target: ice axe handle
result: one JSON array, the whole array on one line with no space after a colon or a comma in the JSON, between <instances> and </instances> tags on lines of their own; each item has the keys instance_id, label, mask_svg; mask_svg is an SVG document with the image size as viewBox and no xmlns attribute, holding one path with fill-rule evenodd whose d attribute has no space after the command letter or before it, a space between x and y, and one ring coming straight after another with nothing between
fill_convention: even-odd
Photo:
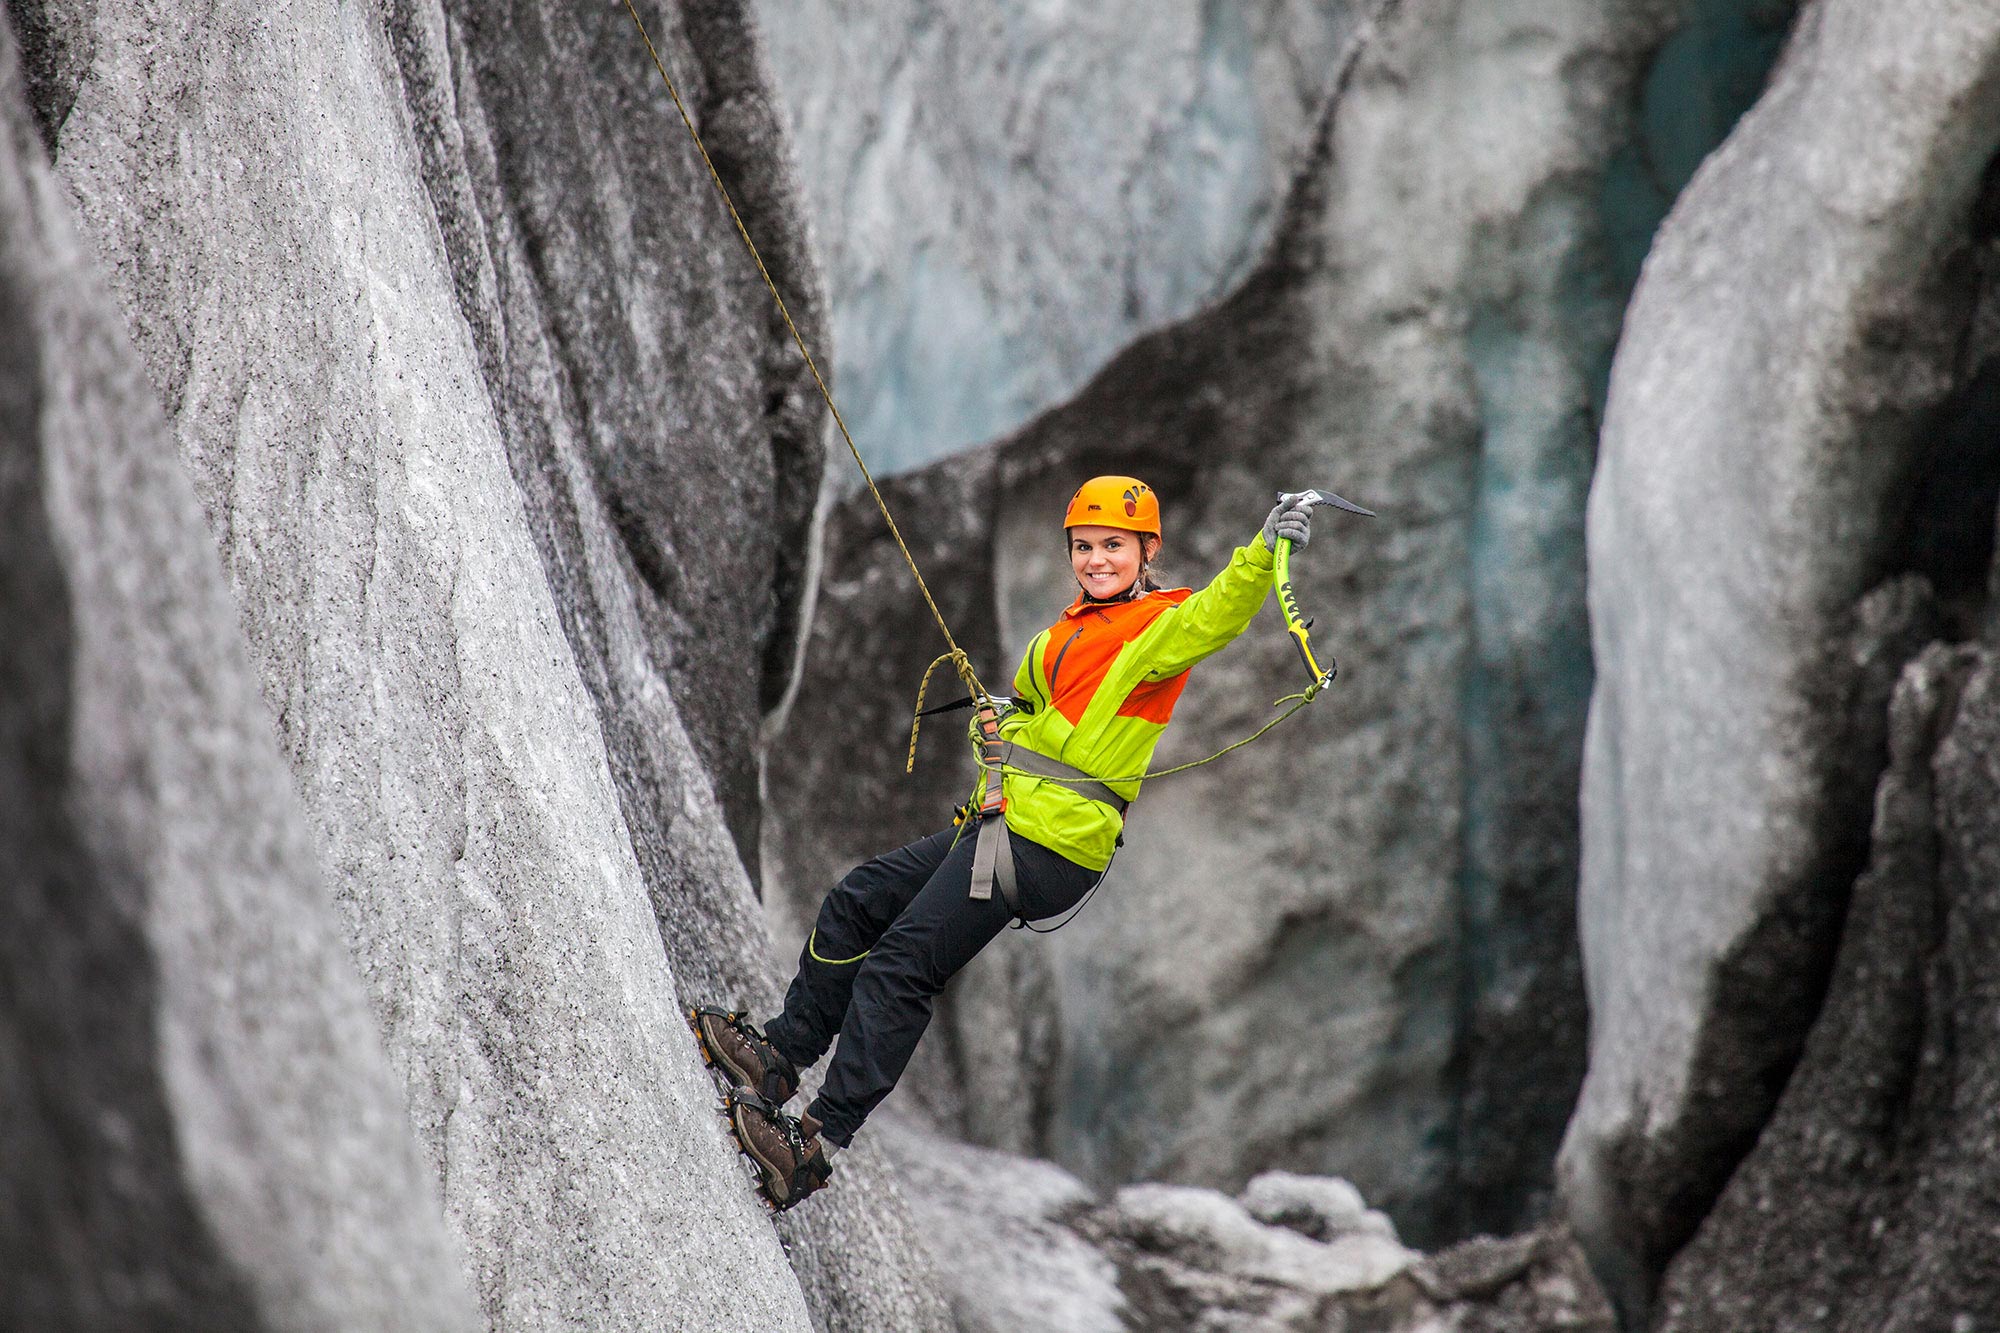
<instances>
[{"instance_id":1,"label":"ice axe handle","mask_svg":"<svg viewBox=\"0 0 2000 1333\"><path fill-rule=\"evenodd\" d=\"M1292 540L1282 537L1277 540L1275 552L1274 580L1287 630L1313 680L1305 696L1310 699L1334 680L1338 665L1331 659L1323 670L1317 661L1311 647L1309 632L1312 621L1301 614L1291 582L1289 568ZM1296 494L1298 502L1308 507L1319 505L1330 506L1363 516L1374 517L1374 512L1346 500L1332 492L1315 489Z\"/></svg>"},{"instance_id":2,"label":"ice axe handle","mask_svg":"<svg viewBox=\"0 0 2000 1333\"><path fill-rule=\"evenodd\" d=\"M1332 681L1337 673L1337 663L1332 662L1323 670L1317 662L1310 644L1309 631L1312 621L1301 614L1289 575L1289 561L1293 543L1287 538L1279 538L1275 552L1274 583L1278 593L1287 631L1313 679L1312 693L1316 693Z\"/></svg>"}]
</instances>

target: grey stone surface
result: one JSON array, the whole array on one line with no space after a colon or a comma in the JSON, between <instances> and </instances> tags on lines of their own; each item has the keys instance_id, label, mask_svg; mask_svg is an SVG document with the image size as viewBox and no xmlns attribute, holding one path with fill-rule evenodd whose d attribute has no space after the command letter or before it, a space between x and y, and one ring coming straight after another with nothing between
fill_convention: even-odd
<instances>
[{"instance_id":1,"label":"grey stone surface","mask_svg":"<svg viewBox=\"0 0 2000 1333\"><path fill-rule=\"evenodd\" d=\"M1111 881L1075 924L1051 939L1004 939L956 983L906 1102L981 1142L1048 1154L1097 1185L1152 1178L1233 1187L1270 1166L1350 1177L1416 1241L1515 1226L1546 1203L1550 1159L1583 1069L1584 1017L1574 933L1576 784L1590 665L1583 601L1582 521L1599 389L1625 292L1618 254L1646 206L1632 180L1643 156L1649 190L1675 187L1673 160L1728 125L1707 76L1681 39L1711 7L1646 4L1480 4L1409 0L1386 10L1336 112L1323 120L1266 255L1227 297L1190 319L1130 343L1085 389L1001 443L902 477L891 491L963 641L992 681L1071 594L1055 528L1063 499L1090 472L1134 471L1166 499L1169 578L1198 584L1253 532L1278 486L1327 485L1385 514L1376 524L1327 515L1299 568L1299 591L1343 679L1279 741L1146 789ZM899 778L909 691L938 639L870 508L852 502L830 518L825 587L783 767L771 772L770 885L781 937L797 942L820 894L854 860L939 826L969 773L951 726L932 726L913 783ZM1237 645L1196 672L1159 761L1202 756L1263 722L1268 701L1304 683L1272 610ZM1697 125L1681 139L1661 127L1650 98Z\"/></svg>"},{"instance_id":2,"label":"grey stone surface","mask_svg":"<svg viewBox=\"0 0 2000 1333\"><path fill-rule=\"evenodd\" d=\"M1508 1238L1475 1237L1422 1260L1411 1272L1421 1291L1439 1309L1435 1321L1420 1326L1430 1333L1614 1333L1613 1313L1574 1237L1560 1223Z\"/></svg>"},{"instance_id":3,"label":"grey stone surface","mask_svg":"<svg viewBox=\"0 0 2000 1333\"><path fill-rule=\"evenodd\" d=\"M458 307L469 327L561 623L594 706L622 813L683 1003L722 1002L766 1011L779 995L755 890L761 710L777 706L793 672L821 470L821 403L622 9L608 10L591 43L577 44L558 11L519 7L399 5L388 22L421 153L423 180L451 256ZM779 131L741 5L704 2L657 14L653 33L752 234L809 341L819 342L821 297ZM842 1185L781 1225L818 1322L829 1328L932 1328L945 1318L892 1178L866 1145L842 1161ZM565 88L610 88L646 130L620 133ZM648 311L658 326L632 327L632 310Z\"/></svg>"},{"instance_id":4,"label":"grey stone surface","mask_svg":"<svg viewBox=\"0 0 2000 1333\"><path fill-rule=\"evenodd\" d=\"M492 1327L939 1327L945 1312L881 1166L860 1158L820 1225L853 1218L837 1248L790 1224L800 1280L744 1182L681 1016L673 964L691 964L691 991L772 985L745 861L755 858L758 717L783 692L818 469L816 428L761 291L621 7L222 5L185 24L110 5L88 15L90 62L57 136L59 169L133 332L212 526L342 919ZM646 6L646 16L808 322L816 309L752 49L733 5Z\"/></svg>"},{"instance_id":5,"label":"grey stone surface","mask_svg":"<svg viewBox=\"0 0 2000 1333\"><path fill-rule=\"evenodd\" d=\"M1420 1257L1381 1237L1356 1233L1322 1244L1282 1228L1261 1226L1224 1194L1189 1187L1133 1186L1075 1223L1113 1258L1137 1328L1197 1333L1323 1333L1327 1330L1372 1330L1376 1333L1613 1333L1611 1310L1573 1239L1558 1227L1506 1239L1474 1238L1433 1256Z\"/></svg>"},{"instance_id":6,"label":"grey stone surface","mask_svg":"<svg viewBox=\"0 0 2000 1333\"><path fill-rule=\"evenodd\" d=\"M1309 138L1327 74L1363 5L1337 0L994 5L977 0L766 0L759 5L827 269L842 408L872 462L904 468L1001 435L1076 391L1123 344L1220 296L1257 261Z\"/></svg>"},{"instance_id":7,"label":"grey stone surface","mask_svg":"<svg viewBox=\"0 0 2000 1333\"><path fill-rule=\"evenodd\" d=\"M1724 1328L1892 1333L1987 1327L2000 1303L2000 1277L1989 1240L2000 1223L1995 1164L2000 1139L2000 1073L1988 1035L2000 1014L1991 975L1993 943L2000 926L2000 659L1990 647L1936 644L1904 671L1891 714L1892 762L1876 793L1872 861L1855 889L1827 998L1776 1111L1696 1235L1668 1269L1656 1327L1672 1333Z\"/></svg>"},{"instance_id":8,"label":"grey stone surface","mask_svg":"<svg viewBox=\"0 0 2000 1333\"><path fill-rule=\"evenodd\" d=\"M7 24L0 22L0 575L0 987L0 1326L24 1330L471 1330L474 1304L336 917L238 628L221 565L144 373L46 162Z\"/></svg>"},{"instance_id":9,"label":"grey stone surface","mask_svg":"<svg viewBox=\"0 0 2000 1333\"><path fill-rule=\"evenodd\" d=\"M1154 1184L1128 1187L1106 1201L1053 1163L954 1142L890 1114L872 1128L909 1172L918 1213L939 1254L961 1328L987 1333L1143 1329L1166 1333L1342 1333L1611 1333L1610 1311L1573 1239L1557 1227L1504 1239L1480 1238L1427 1257L1401 1247L1348 1183L1331 1178L1271 1175L1236 1199L1208 1189ZM1321 1237L1300 1233L1298 1202L1307 1201L1335 1224ZM1275 1202L1284 1205L1277 1223L1257 1215Z\"/></svg>"},{"instance_id":10,"label":"grey stone surface","mask_svg":"<svg viewBox=\"0 0 2000 1333\"><path fill-rule=\"evenodd\" d=\"M950 1290L953 1316L961 1333L1121 1333L1134 1325L1111 1261L1070 1224L1100 1202L1080 1181L1052 1163L973 1146L931 1132L908 1119L890 1116L880 1125L879 1136L909 1182L913 1207Z\"/></svg>"},{"instance_id":11,"label":"grey stone surface","mask_svg":"<svg viewBox=\"0 0 2000 1333\"><path fill-rule=\"evenodd\" d=\"M1392 1222L1383 1214L1367 1207L1360 1193L1351 1183L1334 1177L1305 1176L1290 1172L1272 1171L1255 1176L1243 1189L1240 1201L1258 1222L1287 1227L1320 1242L1351 1234L1375 1235L1392 1241L1398 1239Z\"/></svg>"},{"instance_id":12,"label":"grey stone surface","mask_svg":"<svg viewBox=\"0 0 2000 1333\"><path fill-rule=\"evenodd\" d=\"M1828 2L1807 10L1770 91L1684 193L1647 262L1618 353L1589 513L1591 623L1598 670L1584 769L1581 917L1591 1008L1591 1070L1562 1152L1562 1186L1579 1233L1626 1310L1637 1318L1663 1265L1690 1235L1774 1105L1820 998L1848 891L1866 858L1867 799L1884 758L1881 698L1917 627L1859 604L1896 561L1900 524L1933 451L1930 423L1966 378L1966 347L1980 285L1972 263L1981 181L2000 142L2000 12L1985 4Z\"/></svg>"}]
</instances>

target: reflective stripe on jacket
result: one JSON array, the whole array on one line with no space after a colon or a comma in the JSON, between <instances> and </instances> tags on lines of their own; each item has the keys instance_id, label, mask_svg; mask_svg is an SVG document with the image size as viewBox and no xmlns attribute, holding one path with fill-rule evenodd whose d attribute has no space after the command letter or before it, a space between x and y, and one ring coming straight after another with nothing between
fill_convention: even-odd
<instances>
[{"instance_id":1,"label":"reflective stripe on jacket","mask_svg":"<svg viewBox=\"0 0 2000 1333\"><path fill-rule=\"evenodd\" d=\"M1274 557L1260 536L1235 551L1228 565L1203 590L1157 590L1130 602L1090 603L1080 596L1052 626L1033 639L1013 680L1014 693L1034 706L1034 712L1011 715L1000 726L1003 738L1107 780L1145 773L1191 668L1244 632L1270 589ZM1008 829L1093 870L1109 865L1123 821L1112 807L1082 796L1061 782L1009 772L1004 781ZM1113 780L1107 784L1128 800L1138 796L1139 782Z\"/></svg>"}]
</instances>

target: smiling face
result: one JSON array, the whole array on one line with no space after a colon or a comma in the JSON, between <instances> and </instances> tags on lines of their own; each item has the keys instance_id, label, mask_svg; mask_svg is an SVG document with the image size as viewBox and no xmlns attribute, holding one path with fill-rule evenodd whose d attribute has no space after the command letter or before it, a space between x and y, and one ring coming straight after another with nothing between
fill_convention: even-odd
<instances>
[{"instance_id":1,"label":"smiling face","mask_svg":"<svg viewBox=\"0 0 2000 1333\"><path fill-rule=\"evenodd\" d=\"M1116 598L1126 592L1137 580L1143 560L1149 560L1158 552L1159 538L1114 528L1078 525L1069 529L1069 547L1073 570L1079 584L1088 596L1100 599Z\"/></svg>"}]
</instances>

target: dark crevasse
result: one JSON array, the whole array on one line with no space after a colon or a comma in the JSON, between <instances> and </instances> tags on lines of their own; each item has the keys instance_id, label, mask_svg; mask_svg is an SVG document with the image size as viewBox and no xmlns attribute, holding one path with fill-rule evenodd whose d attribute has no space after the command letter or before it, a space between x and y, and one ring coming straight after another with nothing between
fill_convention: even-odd
<instances>
[{"instance_id":1,"label":"dark crevasse","mask_svg":"<svg viewBox=\"0 0 2000 1333\"><path fill-rule=\"evenodd\" d=\"M1797 7L1781 0L1696 0L1680 26L1657 48L1638 83L1629 140L1612 154L1599 178L1557 180L1519 224L1562 258L1532 274L1532 283L1476 310L1464 343L1479 395L1481 419L1468 547L1473 643L1460 702L1466 749L1461 907L1459 1105L1452 1123L1457 1180L1446 1234L1465 1235L1529 1224L1547 1208L1546 1173L1584 1071L1585 1016L1574 916L1578 832L1574 805L1537 794L1576 786L1593 675L1584 589L1584 512L1618 324L1654 234L1681 190L1762 92ZM1586 374L1563 401L1550 404L1544 384L1551 345Z\"/></svg>"},{"instance_id":2,"label":"dark crevasse","mask_svg":"<svg viewBox=\"0 0 2000 1333\"><path fill-rule=\"evenodd\" d=\"M43 145L51 157L56 156L62 129L74 105L95 48L95 31L88 19L96 0L11 0L5 10L14 30L27 96Z\"/></svg>"},{"instance_id":3,"label":"dark crevasse","mask_svg":"<svg viewBox=\"0 0 2000 1333\"><path fill-rule=\"evenodd\" d=\"M1947 633L1954 641L1978 637L1990 616L1996 509L2000 507L2000 162L1990 163L1981 197L1975 207L1967 249L1959 261L1967 281L1978 283L1979 297L1962 356L1963 382L1934 415L1927 463L1909 494L1907 510L1888 562L1889 574L1914 573L1926 578L1936 593Z\"/></svg>"},{"instance_id":4,"label":"dark crevasse","mask_svg":"<svg viewBox=\"0 0 2000 1333\"><path fill-rule=\"evenodd\" d=\"M1612 160L1602 179L1599 202L1607 243L1607 278L1618 291L1630 293L1660 223L1703 160L1717 147L1762 92L1799 6L1791 0L1692 0L1682 27L1657 51L1639 91L1633 139Z\"/></svg>"}]
</instances>

